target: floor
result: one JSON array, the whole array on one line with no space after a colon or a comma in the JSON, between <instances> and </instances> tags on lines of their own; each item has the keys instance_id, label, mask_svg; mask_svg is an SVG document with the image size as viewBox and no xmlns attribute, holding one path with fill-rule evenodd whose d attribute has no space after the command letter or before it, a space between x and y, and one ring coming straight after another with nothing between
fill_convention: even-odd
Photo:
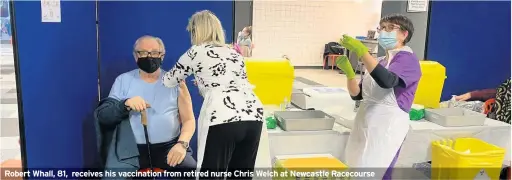
<instances>
[{"instance_id":1,"label":"floor","mask_svg":"<svg viewBox=\"0 0 512 180\"><path fill-rule=\"evenodd\" d=\"M299 77L330 87L346 87L346 77L344 74L340 74L338 70L333 70L327 69L329 70L315 69L296 69L295 72L295 78ZM356 75L356 78L359 79L360 75Z\"/></svg>"},{"instance_id":2,"label":"floor","mask_svg":"<svg viewBox=\"0 0 512 180\"><path fill-rule=\"evenodd\" d=\"M20 157L20 148L18 143L19 135L19 129L17 99L14 66L14 61L12 53L12 46L5 44L1 44L0 69L0 144L0 162L9 159ZM346 87L346 79L344 75L334 70L310 69L297 69L295 72L295 76L303 81L312 81L326 86L337 87Z\"/></svg>"},{"instance_id":3,"label":"floor","mask_svg":"<svg viewBox=\"0 0 512 180\"><path fill-rule=\"evenodd\" d=\"M16 83L15 79L14 66L14 62L12 50L12 46L9 44L0 44L0 114L0 162L9 159L15 158L19 158L20 154L20 148L18 143L19 135L18 109L17 104Z\"/></svg>"}]
</instances>

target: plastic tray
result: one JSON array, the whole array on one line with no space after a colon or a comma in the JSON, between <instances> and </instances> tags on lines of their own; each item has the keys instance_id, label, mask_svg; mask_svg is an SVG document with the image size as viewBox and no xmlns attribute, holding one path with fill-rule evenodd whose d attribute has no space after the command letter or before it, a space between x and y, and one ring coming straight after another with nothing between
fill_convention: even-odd
<instances>
[{"instance_id":1,"label":"plastic tray","mask_svg":"<svg viewBox=\"0 0 512 180\"><path fill-rule=\"evenodd\" d=\"M437 109L425 109L425 119L434 123L447 127L475 126L483 126L486 118L484 114L461 108L441 108Z\"/></svg>"},{"instance_id":2,"label":"plastic tray","mask_svg":"<svg viewBox=\"0 0 512 180\"><path fill-rule=\"evenodd\" d=\"M305 111L278 111L274 112L274 115L278 121L278 125L285 131L305 131L326 130L332 130L333 126L334 126L335 118L327 114L322 111L316 110L309 110Z\"/></svg>"}]
</instances>

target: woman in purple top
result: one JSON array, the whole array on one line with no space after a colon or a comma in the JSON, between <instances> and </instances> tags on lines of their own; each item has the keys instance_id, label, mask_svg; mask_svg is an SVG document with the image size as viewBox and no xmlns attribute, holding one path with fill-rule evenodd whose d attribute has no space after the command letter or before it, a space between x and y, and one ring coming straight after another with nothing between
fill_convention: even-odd
<instances>
[{"instance_id":1,"label":"woman in purple top","mask_svg":"<svg viewBox=\"0 0 512 180\"><path fill-rule=\"evenodd\" d=\"M366 72L361 82L357 82L353 69L345 56L338 58L336 62L339 68L343 70L347 76L347 86L353 100L363 100L357 113L345 152L346 161L349 167L360 168L374 167L377 171L382 168L382 172L376 172L376 178L391 179L391 170L395 163L401 146L409 129L409 113L421 74L419 60L409 47L404 45L410 41L414 30L412 22L406 16L394 14L385 17L380 20L378 43L386 50L386 56L376 59L369 54L368 48L359 41L351 37L344 35L340 44L356 54L365 66Z\"/></svg>"}]
</instances>

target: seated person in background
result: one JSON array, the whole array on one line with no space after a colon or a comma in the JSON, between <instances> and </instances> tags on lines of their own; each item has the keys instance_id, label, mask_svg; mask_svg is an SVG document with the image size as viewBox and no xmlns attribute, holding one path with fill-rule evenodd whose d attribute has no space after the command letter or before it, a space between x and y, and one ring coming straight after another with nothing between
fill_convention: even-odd
<instances>
[{"instance_id":1,"label":"seated person in background","mask_svg":"<svg viewBox=\"0 0 512 180\"><path fill-rule=\"evenodd\" d=\"M250 26L248 26L238 33L237 44L239 46L241 53L242 56L245 57L251 57L252 55L252 38L251 40L252 32L252 27Z\"/></svg>"},{"instance_id":2,"label":"seated person in background","mask_svg":"<svg viewBox=\"0 0 512 180\"><path fill-rule=\"evenodd\" d=\"M149 36L143 36L137 40L134 46L134 57L139 68L122 74L117 77L113 85L108 98L104 99L96 110L96 117L103 133L107 127L112 131L111 138L103 137L103 153L105 160L105 169L111 169L135 170L149 168L148 148L150 151L152 167L173 171L178 171L196 167L196 162L193 158L189 143L195 131L195 123L190 94L184 82L173 88L167 88L162 85L162 77L165 71L160 68L165 52L165 46L160 38ZM147 145L143 127L141 121L141 111L146 111L148 120L147 125L150 144L150 149Z\"/></svg>"},{"instance_id":3,"label":"seated person in background","mask_svg":"<svg viewBox=\"0 0 512 180\"><path fill-rule=\"evenodd\" d=\"M495 99L491 106L491 110L487 113L487 117L493 119L505 122L511 124L511 115L510 117L511 109L511 82L510 78L503 82L497 89L487 89L474 91L463 94L455 97L456 101L482 101L484 102L490 99Z\"/></svg>"},{"instance_id":4,"label":"seated person in background","mask_svg":"<svg viewBox=\"0 0 512 180\"><path fill-rule=\"evenodd\" d=\"M508 123L509 125L511 122L511 100L510 102L511 96L511 79L509 78L499 86L496 90L495 100L491 107L490 111L487 115L487 117L493 119Z\"/></svg>"},{"instance_id":5,"label":"seated person in background","mask_svg":"<svg viewBox=\"0 0 512 180\"><path fill-rule=\"evenodd\" d=\"M461 95L455 96L455 100L460 101L480 101L484 102L488 100L489 99L495 98L496 94L496 89L484 89L482 90L477 90L469 92L466 93Z\"/></svg>"},{"instance_id":6,"label":"seated person in background","mask_svg":"<svg viewBox=\"0 0 512 180\"><path fill-rule=\"evenodd\" d=\"M228 47L235 50L237 53L242 54L242 53L238 44L229 44Z\"/></svg>"}]
</instances>

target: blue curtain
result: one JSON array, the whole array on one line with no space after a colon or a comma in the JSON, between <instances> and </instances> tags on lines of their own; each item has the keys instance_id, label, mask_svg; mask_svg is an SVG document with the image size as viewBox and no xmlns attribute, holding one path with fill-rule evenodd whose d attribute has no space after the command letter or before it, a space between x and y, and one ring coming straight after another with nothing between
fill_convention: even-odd
<instances>
[{"instance_id":1,"label":"blue curtain","mask_svg":"<svg viewBox=\"0 0 512 180\"><path fill-rule=\"evenodd\" d=\"M451 95L457 95L474 90L490 88L495 88L506 79L510 77L511 68L511 50L510 42L511 36L510 1L431 1L431 12L428 37L427 51L427 59L437 61L444 65L447 71L447 78L445 82L442 98L444 100L451 98Z\"/></svg>"},{"instance_id":2,"label":"blue curtain","mask_svg":"<svg viewBox=\"0 0 512 180\"><path fill-rule=\"evenodd\" d=\"M84 159L92 159L87 157L95 151L86 152L91 145L94 149L95 142L91 139L94 135L90 128L92 123L90 115L98 101L98 78L95 1L61 1L61 11L62 23L41 23L41 3L37 1L14 1L14 16L16 28L15 56L17 63L19 84L18 88L21 92L22 103L18 104L20 111L24 114L20 115L20 125L24 125L24 132L26 155L28 168L46 168L83 167L85 163Z\"/></svg>"}]
</instances>

